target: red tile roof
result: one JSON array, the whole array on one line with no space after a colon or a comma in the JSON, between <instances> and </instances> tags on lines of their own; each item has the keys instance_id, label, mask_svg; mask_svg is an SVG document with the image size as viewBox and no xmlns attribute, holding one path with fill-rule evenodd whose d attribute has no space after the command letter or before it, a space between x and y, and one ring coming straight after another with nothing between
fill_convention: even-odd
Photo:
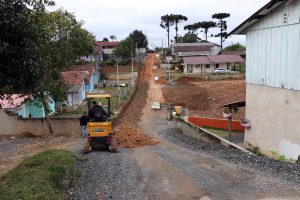
<instances>
[{"instance_id":1,"label":"red tile roof","mask_svg":"<svg viewBox=\"0 0 300 200\"><path fill-rule=\"evenodd\" d=\"M82 71L67 71L65 72L61 72L62 77L67 84L72 85L81 85L83 84L86 72Z\"/></svg>"},{"instance_id":2,"label":"red tile roof","mask_svg":"<svg viewBox=\"0 0 300 200\"><path fill-rule=\"evenodd\" d=\"M120 43L118 42L105 42L100 41L96 42L97 47L98 46L105 47L106 46L107 48L107 46L111 47L115 47Z\"/></svg>"},{"instance_id":3,"label":"red tile roof","mask_svg":"<svg viewBox=\"0 0 300 200\"><path fill-rule=\"evenodd\" d=\"M95 70L95 66L93 65L76 65L71 67L70 66L69 71L82 71L86 72L87 70L88 74L88 80L90 80Z\"/></svg>"}]
</instances>

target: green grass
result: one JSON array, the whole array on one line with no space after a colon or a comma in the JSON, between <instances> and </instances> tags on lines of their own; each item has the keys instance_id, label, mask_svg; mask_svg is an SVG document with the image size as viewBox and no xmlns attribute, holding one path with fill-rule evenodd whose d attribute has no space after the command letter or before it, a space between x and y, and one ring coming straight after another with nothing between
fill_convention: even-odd
<instances>
[{"instance_id":1,"label":"green grass","mask_svg":"<svg viewBox=\"0 0 300 200\"><path fill-rule=\"evenodd\" d=\"M24 200L41 200L39 199L48 200L54 200L63 199L63 192L72 182L73 178L77 175L75 169L75 164L80 161L84 161L84 159L79 157L68 151L60 150L49 150L28 158L23 161L23 162L0 179L0 199L11 200L21 199Z\"/></svg>"},{"instance_id":2,"label":"green grass","mask_svg":"<svg viewBox=\"0 0 300 200\"><path fill-rule=\"evenodd\" d=\"M221 137L227 137L228 135L228 130L218 129L207 127L201 127L204 129ZM232 135L238 135L242 133L237 131L232 131Z\"/></svg>"}]
</instances>

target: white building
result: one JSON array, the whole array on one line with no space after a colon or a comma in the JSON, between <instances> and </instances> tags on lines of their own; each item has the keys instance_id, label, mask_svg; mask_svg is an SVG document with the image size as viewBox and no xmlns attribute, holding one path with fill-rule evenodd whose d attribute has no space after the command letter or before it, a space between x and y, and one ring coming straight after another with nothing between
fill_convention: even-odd
<instances>
[{"instance_id":1,"label":"white building","mask_svg":"<svg viewBox=\"0 0 300 200\"><path fill-rule=\"evenodd\" d=\"M271 151L275 151L279 155L284 155L288 158L296 159L300 153L300 125L299 121L300 117L300 0L272 0L235 29L231 34L246 34L247 38L246 53L247 57L246 61L247 71L246 75L247 89L247 97L246 118L251 119L252 128L246 131L245 142L251 148L257 147L264 154L271 155Z\"/></svg>"}]
</instances>

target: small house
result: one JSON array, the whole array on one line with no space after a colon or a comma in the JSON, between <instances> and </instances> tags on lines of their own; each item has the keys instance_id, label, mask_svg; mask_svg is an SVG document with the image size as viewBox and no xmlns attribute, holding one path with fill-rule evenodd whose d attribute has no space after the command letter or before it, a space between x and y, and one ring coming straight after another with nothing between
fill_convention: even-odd
<instances>
[{"instance_id":1,"label":"small house","mask_svg":"<svg viewBox=\"0 0 300 200\"><path fill-rule=\"evenodd\" d=\"M98 83L99 79L99 71L95 70L95 66L91 65L75 65L68 70L73 71L78 71L85 72L85 89L86 93L91 92L95 87Z\"/></svg>"},{"instance_id":2,"label":"small house","mask_svg":"<svg viewBox=\"0 0 300 200\"><path fill-rule=\"evenodd\" d=\"M282 155L286 158L296 159L300 153L300 125L299 121L300 117L300 35L300 0L272 0L247 19L232 31L231 34L242 35L246 35L247 39L246 46L246 66L247 70L246 75L246 117L251 123L251 128L247 129L245 135L245 143L248 148L255 148L267 155L272 156L272 154Z\"/></svg>"},{"instance_id":3,"label":"small house","mask_svg":"<svg viewBox=\"0 0 300 200\"><path fill-rule=\"evenodd\" d=\"M63 79L69 87L69 88L67 92L67 100L68 106L72 106L74 107L80 105L86 97L85 82L86 72L82 71L69 71L65 72L62 72L61 74Z\"/></svg>"},{"instance_id":4,"label":"small house","mask_svg":"<svg viewBox=\"0 0 300 200\"><path fill-rule=\"evenodd\" d=\"M2 109L9 110L10 112L8 113L12 113L16 114L20 118L45 118L45 110L43 104L40 99L39 97L22 96L18 94L14 94L7 100L1 100L0 103L2 105ZM55 103L53 99L49 96L48 96L47 100L49 112L49 115L52 115L55 111Z\"/></svg>"},{"instance_id":5,"label":"small house","mask_svg":"<svg viewBox=\"0 0 300 200\"><path fill-rule=\"evenodd\" d=\"M232 70L236 64L240 64L245 62L245 61L242 57L237 54L220 54L222 55L217 55L197 56L183 57L184 67L184 73L187 74L195 74L210 73L214 71L215 69L219 68L227 70Z\"/></svg>"}]
</instances>

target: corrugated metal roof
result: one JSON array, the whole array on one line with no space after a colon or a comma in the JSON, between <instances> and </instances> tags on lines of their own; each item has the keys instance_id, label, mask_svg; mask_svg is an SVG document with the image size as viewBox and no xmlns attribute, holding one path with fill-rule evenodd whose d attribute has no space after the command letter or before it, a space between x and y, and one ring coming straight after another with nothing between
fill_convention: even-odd
<instances>
[{"instance_id":1,"label":"corrugated metal roof","mask_svg":"<svg viewBox=\"0 0 300 200\"><path fill-rule=\"evenodd\" d=\"M183 57L184 63L187 64L206 64L223 63L241 63L246 61L239 55L237 54L226 54L222 55L222 54L220 55L213 55L203 56L199 56Z\"/></svg>"},{"instance_id":2,"label":"corrugated metal roof","mask_svg":"<svg viewBox=\"0 0 300 200\"><path fill-rule=\"evenodd\" d=\"M214 64L210 61L209 60L207 56L194 56L192 57L183 57L184 63L187 64L191 64L195 65L198 64Z\"/></svg>"},{"instance_id":3,"label":"corrugated metal roof","mask_svg":"<svg viewBox=\"0 0 300 200\"><path fill-rule=\"evenodd\" d=\"M283 3L288 2L288 0L272 0L260 9L246 20L232 31L231 30L230 35L233 34L245 34L245 30L256 22L258 21L268 14L273 10Z\"/></svg>"},{"instance_id":4,"label":"corrugated metal roof","mask_svg":"<svg viewBox=\"0 0 300 200\"><path fill-rule=\"evenodd\" d=\"M211 46L176 46L178 47L174 47L175 52L202 52L200 51L204 52L202 51L206 52L210 52L211 50Z\"/></svg>"},{"instance_id":5,"label":"corrugated metal roof","mask_svg":"<svg viewBox=\"0 0 300 200\"><path fill-rule=\"evenodd\" d=\"M236 54L223 54L219 55L211 55L207 56L209 60L213 63L234 63L232 62L241 63L246 61L240 56L241 55Z\"/></svg>"}]
</instances>

